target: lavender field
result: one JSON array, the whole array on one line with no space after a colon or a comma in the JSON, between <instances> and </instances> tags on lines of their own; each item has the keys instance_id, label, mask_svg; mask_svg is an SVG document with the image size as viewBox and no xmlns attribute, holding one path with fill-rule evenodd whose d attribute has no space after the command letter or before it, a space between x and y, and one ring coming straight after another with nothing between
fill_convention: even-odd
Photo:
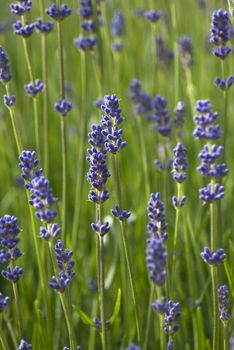
<instances>
[{"instance_id":1,"label":"lavender field","mask_svg":"<svg viewBox=\"0 0 234 350\"><path fill-rule=\"evenodd\" d=\"M233 309L234 287L234 163L233 159L234 141L234 0L89 0L47 1L19 0L15 2L2 1L0 15L0 270L0 350L234 350L234 314Z\"/></svg>"}]
</instances>

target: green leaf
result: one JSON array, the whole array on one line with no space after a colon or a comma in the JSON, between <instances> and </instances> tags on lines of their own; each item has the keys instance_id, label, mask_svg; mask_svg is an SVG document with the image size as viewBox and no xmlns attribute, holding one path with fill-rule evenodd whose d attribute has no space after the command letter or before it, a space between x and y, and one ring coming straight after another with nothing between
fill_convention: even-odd
<instances>
[{"instance_id":1,"label":"green leaf","mask_svg":"<svg viewBox=\"0 0 234 350\"><path fill-rule=\"evenodd\" d=\"M109 319L111 325L113 324L119 313L121 302L121 290L119 287L117 297L115 305L113 314L110 319L110 321Z\"/></svg>"},{"instance_id":2,"label":"green leaf","mask_svg":"<svg viewBox=\"0 0 234 350\"><path fill-rule=\"evenodd\" d=\"M81 319L84 324L89 325L93 327L95 327L94 321L84 312L76 306L74 305L72 305L76 312L77 312Z\"/></svg>"}]
</instances>

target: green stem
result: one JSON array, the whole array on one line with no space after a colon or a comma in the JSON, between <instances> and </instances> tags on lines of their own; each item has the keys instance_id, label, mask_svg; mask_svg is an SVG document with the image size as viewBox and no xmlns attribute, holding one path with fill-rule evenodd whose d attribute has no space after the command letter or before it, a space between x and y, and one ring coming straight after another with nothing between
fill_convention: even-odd
<instances>
[{"instance_id":1,"label":"green stem","mask_svg":"<svg viewBox=\"0 0 234 350\"><path fill-rule=\"evenodd\" d=\"M77 349L76 344L75 334L73 330L73 322L72 322L70 310L68 308L67 304L66 295L63 293L59 293L59 296L63 310L66 321L69 336L70 348L71 350L75 350Z\"/></svg>"},{"instance_id":2,"label":"green stem","mask_svg":"<svg viewBox=\"0 0 234 350\"><path fill-rule=\"evenodd\" d=\"M18 131L17 130L15 119L15 112L14 108L9 108L8 107L11 120L12 127L15 140L17 148L18 154L21 154L22 148L21 142ZM5 87L8 98L12 95L10 95L10 90L8 84L6 84Z\"/></svg>"},{"instance_id":3,"label":"green stem","mask_svg":"<svg viewBox=\"0 0 234 350\"><path fill-rule=\"evenodd\" d=\"M125 225L122 221L121 224L121 235L123 250L125 257L127 265L130 283L132 296L134 306L136 323L137 332L137 336L139 344L141 344L142 343L141 326L139 314L139 311L136 293L136 289L131 259L129 251L129 247L127 243L127 239L125 229Z\"/></svg>"},{"instance_id":4,"label":"green stem","mask_svg":"<svg viewBox=\"0 0 234 350\"><path fill-rule=\"evenodd\" d=\"M228 327L227 322L224 322L223 325L224 326L223 330L224 336L223 334L224 348L222 349L227 350L229 349L229 344L228 331Z\"/></svg>"},{"instance_id":5,"label":"green stem","mask_svg":"<svg viewBox=\"0 0 234 350\"><path fill-rule=\"evenodd\" d=\"M213 341L212 350L219 350L219 325L218 306L218 300L217 291L218 287L217 276L217 267L215 266L211 266L211 271L212 287L213 307Z\"/></svg>"},{"instance_id":6,"label":"green stem","mask_svg":"<svg viewBox=\"0 0 234 350\"><path fill-rule=\"evenodd\" d=\"M87 97L86 88L86 56L84 52L81 52L81 65L80 69L81 79L81 108L79 125L80 125L79 131L80 140L78 145L79 147L79 152L77 170L76 186L75 193L74 215L73 215L72 238L72 245L74 248L77 240L77 236L79 228L80 214L81 200L80 196L82 191L82 187L84 174L84 162L85 158L84 153L85 149L86 135L87 122L86 111L86 101Z\"/></svg>"},{"instance_id":7,"label":"green stem","mask_svg":"<svg viewBox=\"0 0 234 350\"><path fill-rule=\"evenodd\" d=\"M171 5L171 10L172 26L174 35L173 46L175 55L174 60L174 101L175 107L177 103L179 98L179 58L178 51L177 30L176 32L177 26L176 10L176 6L173 1Z\"/></svg>"},{"instance_id":8,"label":"green stem","mask_svg":"<svg viewBox=\"0 0 234 350\"><path fill-rule=\"evenodd\" d=\"M186 68L185 71L186 80L187 84L187 93L189 97L191 109L192 114L193 113L195 104L195 87L192 81L192 76L190 68Z\"/></svg>"},{"instance_id":9,"label":"green stem","mask_svg":"<svg viewBox=\"0 0 234 350\"><path fill-rule=\"evenodd\" d=\"M3 312L1 312L0 315L0 346L1 344L0 348L3 350L7 350L8 348L5 337L3 333L2 327L3 317Z\"/></svg>"},{"instance_id":10,"label":"green stem","mask_svg":"<svg viewBox=\"0 0 234 350\"><path fill-rule=\"evenodd\" d=\"M18 325L18 330L20 339L22 339L23 333L23 322L21 306L19 295L18 287L17 283L15 283L13 282L12 284L14 295L15 300L16 304L17 315ZM11 266L12 268L14 267L12 266Z\"/></svg>"},{"instance_id":11,"label":"green stem","mask_svg":"<svg viewBox=\"0 0 234 350\"><path fill-rule=\"evenodd\" d=\"M35 138L36 146L36 147L39 159L41 159L40 146L39 127L39 119L37 102L37 98L33 98L34 119ZM26 62L28 70L29 77L32 84L36 83L35 82L34 80L32 67L29 54L27 42L27 38L23 38L23 44ZM25 24L25 20L23 16L22 17L23 26Z\"/></svg>"},{"instance_id":12,"label":"green stem","mask_svg":"<svg viewBox=\"0 0 234 350\"><path fill-rule=\"evenodd\" d=\"M49 175L48 174L49 155L48 148L48 90L47 93L43 93L43 131L44 151L44 168L45 174ZM41 39L42 57L42 78L45 85L45 86L49 85L46 83L48 82L47 77L47 54L46 39L45 35L42 35Z\"/></svg>"},{"instance_id":13,"label":"green stem","mask_svg":"<svg viewBox=\"0 0 234 350\"><path fill-rule=\"evenodd\" d=\"M88 350L94 350L95 346L96 332L94 328L92 326L90 329L89 335L88 346ZM97 314L98 308L98 304L96 300L96 298L95 298L92 305L92 313L91 311L92 316L96 316Z\"/></svg>"},{"instance_id":14,"label":"green stem","mask_svg":"<svg viewBox=\"0 0 234 350\"><path fill-rule=\"evenodd\" d=\"M159 316L160 324L160 347L162 350L166 349L166 339L164 329L164 315L160 314ZM157 293L157 298L160 299L161 299L162 296L161 287L157 287L156 289Z\"/></svg>"},{"instance_id":15,"label":"green stem","mask_svg":"<svg viewBox=\"0 0 234 350\"><path fill-rule=\"evenodd\" d=\"M104 287L105 289L104 282L104 252L103 237L99 235L99 241L100 261L100 274L99 279L100 285L99 283L100 303L100 313L102 329L101 332L102 345L102 349L105 350L107 349L107 342L106 325L105 310L105 306Z\"/></svg>"},{"instance_id":16,"label":"green stem","mask_svg":"<svg viewBox=\"0 0 234 350\"><path fill-rule=\"evenodd\" d=\"M174 239L173 248L172 267L172 284L174 293L170 293L173 295L176 291L176 287L175 289L176 283L176 249L178 237L178 232L180 215L181 211L180 207L179 207L177 208L176 209L176 215L175 224ZM177 197L178 201L180 201L182 196L182 184L178 183L177 184ZM175 295L174 296L175 298Z\"/></svg>"},{"instance_id":17,"label":"green stem","mask_svg":"<svg viewBox=\"0 0 234 350\"><path fill-rule=\"evenodd\" d=\"M150 184L148 166L147 155L146 148L143 125L142 126L141 116L136 116L136 121L139 138L142 161L144 175L145 193L147 200L149 199L150 195Z\"/></svg>"},{"instance_id":18,"label":"green stem","mask_svg":"<svg viewBox=\"0 0 234 350\"><path fill-rule=\"evenodd\" d=\"M150 324L151 320L152 306L154 291L154 287L153 283L151 284L150 293L149 303L148 305L147 318L145 330L144 342L143 346L143 350L147 350L148 348L149 336Z\"/></svg>"},{"instance_id":19,"label":"green stem","mask_svg":"<svg viewBox=\"0 0 234 350\"><path fill-rule=\"evenodd\" d=\"M67 181L67 160L66 141L66 135L65 122L63 117L61 117L61 136L62 156L62 230L65 240L66 234L66 199Z\"/></svg>"},{"instance_id":20,"label":"green stem","mask_svg":"<svg viewBox=\"0 0 234 350\"><path fill-rule=\"evenodd\" d=\"M104 251L103 238L101 235L97 235L97 275L98 287L99 303L101 322L102 329L101 332L102 350L107 350L107 339L106 328L105 307L104 297L105 285L104 264ZM99 204L96 204L96 220L97 224L102 222L101 204L97 203Z\"/></svg>"}]
</instances>

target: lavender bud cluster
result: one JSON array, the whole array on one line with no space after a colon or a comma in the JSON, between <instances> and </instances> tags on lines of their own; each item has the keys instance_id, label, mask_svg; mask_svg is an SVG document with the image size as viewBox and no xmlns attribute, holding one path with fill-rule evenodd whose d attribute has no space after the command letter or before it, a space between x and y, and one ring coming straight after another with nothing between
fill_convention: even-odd
<instances>
[{"instance_id":1,"label":"lavender bud cluster","mask_svg":"<svg viewBox=\"0 0 234 350\"><path fill-rule=\"evenodd\" d=\"M4 47L0 46L0 81L2 84L6 84L10 82L12 78L11 69L10 71L10 66L7 54L3 48Z\"/></svg>"},{"instance_id":2,"label":"lavender bud cluster","mask_svg":"<svg viewBox=\"0 0 234 350\"><path fill-rule=\"evenodd\" d=\"M152 10L148 10L150 11L145 11L144 13L144 17L150 22L152 23L156 23L161 17L162 15L160 11Z\"/></svg>"},{"instance_id":3,"label":"lavender bud cluster","mask_svg":"<svg viewBox=\"0 0 234 350\"><path fill-rule=\"evenodd\" d=\"M130 98L135 107L135 114L138 115L142 114L148 117L148 116L152 111L152 105L151 98L146 92L142 91L142 86L140 81L136 79L131 80L130 89Z\"/></svg>"},{"instance_id":4,"label":"lavender bud cluster","mask_svg":"<svg viewBox=\"0 0 234 350\"><path fill-rule=\"evenodd\" d=\"M179 322L178 324L181 314L180 309L180 305L178 302L174 302L170 300L168 301L163 297L162 296L161 300L157 300L152 304L152 308L156 313L164 315L164 332L168 335L172 335L178 331L180 327ZM173 349L173 341L169 340L167 345L167 349Z\"/></svg>"},{"instance_id":5,"label":"lavender bud cluster","mask_svg":"<svg viewBox=\"0 0 234 350\"><path fill-rule=\"evenodd\" d=\"M24 85L24 89L28 96L35 98L44 90L45 85L38 79L36 79L35 84L31 83Z\"/></svg>"},{"instance_id":6,"label":"lavender bud cluster","mask_svg":"<svg viewBox=\"0 0 234 350\"><path fill-rule=\"evenodd\" d=\"M111 211L113 216L114 216L120 220L118 221L126 221L130 216L131 214L132 213L125 210L121 210L119 206L120 205L116 205L114 209Z\"/></svg>"},{"instance_id":7,"label":"lavender bud cluster","mask_svg":"<svg viewBox=\"0 0 234 350\"><path fill-rule=\"evenodd\" d=\"M4 278L14 283L15 283L22 277L23 273L23 269L17 266L13 267L10 263L18 259L22 254L21 250L17 246L20 240L18 237L18 235L21 231L18 225L18 221L16 217L8 215L6 215L0 219L0 265L9 264L6 268L1 273Z\"/></svg>"},{"instance_id":8,"label":"lavender bud cluster","mask_svg":"<svg viewBox=\"0 0 234 350\"><path fill-rule=\"evenodd\" d=\"M219 139L221 138L221 133L219 125L212 125L218 117L218 112L211 112L211 104L209 100L199 100L196 104L196 111L201 114L195 116L194 120L197 125L193 133L193 137L200 139L207 140L207 141ZM201 151L198 156L201 161L201 165L197 168L200 173L204 176L210 177L216 179L217 177L221 177L227 175L228 169L224 163L220 164L216 164L217 160L222 157L223 147L214 144L211 146L206 144ZM212 182L199 190L199 198L204 202L209 203L220 200L224 195L224 187L214 182Z\"/></svg>"},{"instance_id":9,"label":"lavender bud cluster","mask_svg":"<svg viewBox=\"0 0 234 350\"><path fill-rule=\"evenodd\" d=\"M0 291L0 313L5 312L3 311L7 308L8 302L9 304L10 298L8 296L4 296Z\"/></svg>"},{"instance_id":10,"label":"lavender bud cluster","mask_svg":"<svg viewBox=\"0 0 234 350\"><path fill-rule=\"evenodd\" d=\"M67 5L63 4L60 7L60 8L55 5L57 4L52 4L50 7L45 10L46 15L47 15L51 18L56 21L61 21L68 17L71 13L72 12L70 8Z\"/></svg>"},{"instance_id":11,"label":"lavender bud cluster","mask_svg":"<svg viewBox=\"0 0 234 350\"><path fill-rule=\"evenodd\" d=\"M167 225L165 219L165 207L162 201L160 201L160 193L152 193L150 197L150 199L148 203L148 215L149 221L147 225L147 229L150 237L152 238L161 239L164 241L168 239L168 234L166 233L166 229Z\"/></svg>"},{"instance_id":12,"label":"lavender bud cluster","mask_svg":"<svg viewBox=\"0 0 234 350\"><path fill-rule=\"evenodd\" d=\"M49 284L51 288L61 293L64 292L67 287L70 283L72 279L75 275L75 272L72 270L74 266L74 261L70 261L73 255L73 252L68 250L67 247L66 249L62 240L58 240L56 244L55 245L55 252L58 269L60 270L58 277L54 276L53 275L50 283L51 284Z\"/></svg>"},{"instance_id":13,"label":"lavender bud cluster","mask_svg":"<svg viewBox=\"0 0 234 350\"><path fill-rule=\"evenodd\" d=\"M153 237L153 238L148 239L147 244L146 256L147 268L150 272L150 278L153 282L155 285L159 285L160 286L164 284L166 279L166 269L167 255L164 241L162 239Z\"/></svg>"},{"instance_id":14,"label":"lavender bud cluster","mask_svg":"<svg viewBox=\"0 0 234 350\"><path fill-rule=\"evenodd\" d=\"M217 9L219 10L214 11L212 15L211 25L210 36L210 42L216 46L217 46L213 51L213 55L223 60L230 54L231 50L231 48L227 46L227 43L230 39L230 28L231 30L230 16L228 12L221 9Z\"/></svg>"},{"instance_id":15,"label":"lavender bud cluster","mask_svg":"<svg viewBox=\"0 0 234 350\"><path fill-rule=\"evenodd\" d=\"M125 147L127 143L122 139L123 130L118 127L122 123L123 119L121 115L121 111L118 98L115 94L112 95L108 95L104 96L104 102L101 106L103 113L101 122L103 127L102 133L105 138L105 148L108 153L116 154Z\"/></svg>"},{"instance_id":16,"label":"lavender bud cluster","mask_svg":"<svg viewBox=\"0 0 234 350\"><path fill-rule=\"evenodd\" d=\"M154 99L152 103L153 108L155 109L155 113L149 118L149 120L156 124L156 129L159 133L161 135L164 137L170 137L171 133L171 121L169 113L167 107L167 102L165 98L159 95L154 98Z\"/></svg>"},{"instance_id":17,"label":"lavender bud cluster","mask_svg":"<svg viewBox=\"0 0 234 350\"><path fill-rule=\"evenodd\" d=\"M165 41L161 35L157 35L156 40L156 50L157 60L157 64L164 69L168 69L168 68L171 64L172 63L174 58L174 54L173 50L169 49L166 44Z\"/></svg>"},{"instance_id":18,"label":"lavender bud cluster","mask_svg":"<svg viewBox=\"0 0 234 350\"><path fill-rule=\"evenodd\" d=\"M122 51L123 47L122 38L125 33L125 19L123 13L119 10L117 10L114 14L114 16L111 23L111 32L112 40L111 47L112 45L112 50L117 52Z\"/></svg>"},{"instance_id":19,"label":"lavender bud cluster","mask_svg":"<svg viewBox=\"0 0 234 350\"><path fill-rule=\"evenodd\" d=\"M218 300L219 316L221 321L225 322L229 320L231 316L230 309L229 291L227 286L225 285L221 285L218 289Z\"/></svg>"},{"instance_id":20,"label":"lavender bud cluster","mask_svg":"<svg viewBox=\"0 0 234 350\"><path fill-rule=\"evenodd\" d=\"M81 19L81 23L80 28L81 26L82 33L79 37L74 40L74 45L80 50L84 52L89 51L93 51L96 47L97 43L96 30L96 24L94 18L94 10L93 5L91 0L80 0L80 7L77 12L80 15Z\"/></svg>"},{"instance_id":21,"label":"lavender bud cluster","mask_svg":"<svg viewBox=\"0 0 234 350\"><path fill-rule=\"evenodd\" d=\"M17 350L32 350L32 345L28 343L28 342L23 339L21 339L20 341L19 348L18 346Z\"/></svg>"},{"instance_id":22,"label":"lavender bud cluster","mask_svg":"<svg viewBox=\"0 0 234 350\"><path fill-rule=\"evenodd\" d=\"M215 266L223 262L226 258L226 253L225 255L224 249L220 248L215 252L213 252L207 247L206 246L201 254L200 254L203 260L208 264L212 266Z\"/></svg>"},{"instance_id":23,"label":"lavender bud cluster","mask_svg":"<svg viewBox=\"0 0 234 350\"><path fill-rule=\"evenodd\" d=\"M31 10L32 2L31 0L20 0L18 3L10 4L10 10L12 14L16 15L21 16L30 11Z\"/></svg>"}]
</instances>

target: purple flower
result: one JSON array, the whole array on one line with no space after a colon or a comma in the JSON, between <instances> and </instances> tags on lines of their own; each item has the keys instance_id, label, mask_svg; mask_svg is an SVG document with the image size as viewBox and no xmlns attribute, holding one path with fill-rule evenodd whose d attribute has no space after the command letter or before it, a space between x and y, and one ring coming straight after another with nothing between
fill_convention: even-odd
<instances>
[{"instance_id":1,"label":"purple flower","mask_svg":"<svg viewBox=\"0 0 234 350\"><path fill-rule=\"evenodd\" d=\"M99 222L97 223L92 223L91 226L94 231L95 232L102 237L108 233L110 228L109 222L106 222L102 224Z\"/></svg>"},{"instance_id":2,"label":"purple flower","mask_svg":"<svg viewBox=\"0 0 234 350\"><path fill-rule=\"evenodd\" d=\"M177 301L177 303L171 302L173 301L168 301L167 305L167 309L165 313L164 326L164 330L167 335L171 335L178 331L179 330L179 326L178 322L180 317L180 305Z\"/></svg>"},{"instance_id":3,"label":"purple flower","mask_svg":"<svg viewBox=\"0 0 234 350\"><path fill-rule=\"evenodd\" d=\"M3 269L1 273L4 278L14 283L15 283L22 277L23 273L23 269L17 266L16 266L13 268L12 269L9 265L4 271Z\"/></svg>"},{"instance_id":4,"label":"purple flower","mask_svg":"<svg viewBox=\"0 0 234 350\"><path fill-rule=\"evenodd\" d=\"M176 183L181 183L185 181L186 177L186 172L188 164L186 154L187 156L187 151L185 147L181 144L183 143L178 143L174 149L173 150L174 154L173 163L173 167L172 174L174 181L178 182Z\"/></svg>"},{"instance_id":5,"label":"purple flower","mask_svg":"<svg viewBox=\"0 0 234 350\"><path fill-rule=\"evenodd\" d=\"M39 18L38 18L35 23L35 26L36 30L42 34L48 34L53 31L54 27L54 23L52 22L44 22Z\"/></svg>"},{"instance_id":6,"label":"purple flower","mask_svg":"<svg viewBox=\"0 0 234 350\"><path fill-rule=\"evenodd\" d=\"M159 239L166 240L168 236L166 232L166 229L167 225L165 219L165 209L164 205L162 201L160 201L160 194L158 193L152 193L150 197L150 199L148 203L148 215L149 221L147 227L148 232L150 237Z\"/></svg>"},{"instance_id":7,"label":"purple flower","mask_svg":"<svg viewBox=\"0 0 234 350\"><path fill-rule=\"evenodd\" d=\"M179 52L180 58L182 65L185 69L189 68L194 62L193 58L193 54L192 43L191 38L187 36L181 36L179 39L179 44L178 42L179 48Z\"/></svg>"},{"instance_id":8,"label":"purple flower","mask_svg":"<svg viewBox=\"0 0 234 350\"><path fill-rule=\"evenodd\" d=\"M125 210L121 210L119 206L120 205L116 205L114 209L111 211L113 216L115 216L117 218L121 221L126 221L130 216L131 214L132 213Z\"/></svg>"},{"instance_id":9,"label":"purple flower","mask_svg":"<svg viewBox=\"0 0 234 350\"><path fill-rule=\"evenodd\" d=\"M31 83L24 85L24 89L27 94L31 97L36 97L42 92L44 88L44 84L38 79L36 79L35 82L35 84Z\"/></svg>"},{"instance_id":10,"label":"purple flower","mask_svg":"<svg viewBox=\"0 0 234 350\"><path fill-rule=\"evenodd\" d=\"M224 163L220 164L216 164L217 160L222 157L223 149L223 147L214 144L210 147L206 144L201 151L198 156L201 161L201 165L197 168L201 175L211 177L222 177L228 174L228 170L227 166Z\"/></svg>"},{"instance_id":11,"label":"purple flower","mask_svg":"<svg viewBox=\"0 0 234 350\"><path fill-rule=\"evenodd\" d=\"M15 103L16 99L14 95L8 97L7 95L4 95L3 98L4 105L8 108L11 108L15 106Z\"/></svg>"},{"instance_id":12,"label":"purple flower","mask_svg":"<svg viewBox=\"0 0 234 350\"><path fill-rule=\"evenodd\" d=\"M211 109L211 104L209 100L198 100L196 103L196 108L195 106L196 111L200 113L201 114L194 116L194 120L197 125L193 133L194 138L210 140L219 139L221 136L220 128L219 125L212 125L214 122L218 117L218 113L216 112L212 112Z\"/></svg>"},{"instance_id":13,"label":"purple flower","mask_svg":"<svg viewBox=\"0 0 234 350\"><path fill-rule=\"evenodd\" d=\"M224 195L224 187L220 185L216 184L213 186L210 184L207 185L199 190L199 197L202 201L210 204L212 202L220 200Z\"/></svg>"},{"instance_id":14,"label":"purple flower","mask_svg":"<svg viewBox=\"0 0 234 350\"><path fill-rule=\"evenodd\" d=\"M142 114L147 114L152 112L152 106L151 97L146 93L142 91L142 88L140 80L134 79L131 81L130 88L130 98L133 103L135 106L135 112L137 115Z\"/></svg>"},{"instance_id":15,"label":"purple flower","mask_svg":"<svg viewBox=\"0 0 234 350\"><path fill-rule=\"evenodd\" d=\"M2 313L6 308L10 300L11 299L7 296L4 296L0 291L0 313Z\"/></svg>"},{"instance_id":16,"label":"purple flower","mask_svg":"<svg viewBox=\"0 0 234 350\"><path fill-rule=\"evenodd\" d=\"M203 260L208 264L213 266L221 263L226 259L226 255L224 251L225 250L221 248L216 251L217 252L213 252L207 247L206 246L201 254L200 254Z\"/></svg>"},{"instance_id":17,"label":"purple flower","mask_svg":"<svg viewBox=\"0 0 234 350\"><path fill-rule=\"evenodd\" d=\"M152 307L153 311L154 311L159 314L165 314L167 310L167 301L165 297L161 297L161 299L160 300L156 300L153 304L152 302Z\"/></svg>"},{"instance_id":18,"label":"purple flower","mask_svg":"<svg viewBox=\"0 0 234 350\"><path fill-rule=\"evenodd\" d=\"M102 123L103 127L102 134L105 139L105 148L108 153L116 154L117 153L126 146L127 143L122 139L123 130L118 127L122 123L123 119L121 115L121 110L119 105L119 101L116 95L115 94L109 95L104 96L104 102L101 108L103 112L102 119Z\"/></svg>"},{"instance_id":19,"label":"purple flower","mask_svg":"<svg viewBox=\"0 0 234 350\"><path fill-rule=\"evenodd\" d=\"M220 320L224 322L229 320L231 316L230 311L230 304L228 287L225 285L221 285L218 289L218 300L219 314Z\"/></svg>"},{"instance_id":20,"label":"purple flower","mask_svg":"<svg viewBox=\"0 0 234 350\"><path fill-rule=\"evenodd\" d=\"M91 51L95 49L97 44L97 40L96 38L86 37L80 36L80 37L74 40L74 45L79 49L82 51Z\"/></svg>"},{"instance_id":21,"label":"purple flower","mask_svg":"<svg viewBox=\"0 0 234 350\"><path fill-rule=\"evenodd\" d=\"M54 104L54 106L58 113L63 117L65 117L68 112L72 109L72 104L66 100L64 99L60 99L59 101Z\"/></svg>"},{"instance_id":22,"label":"purple flower","mask_svg":"<svg viewBox=\"0 0 234 350\"><path fill-rule=\"evenodd\" d=\"M121 11L120 10L116 10L118 11L115 11L114 16L111 23L111 33L112 37L120 37L124 35L125 31L125 19Z\"/></svg>"},{"instance_id":23,"label":"purple flower","mask_svg":"<svg viewBox=\"0 0 234 350\"><path fill-rule=\"evenodd\" d=\"M51 239L52 238L56 238L61 232L61 228L56 224L49 224L48 228L42 227L40 227L40 229L39 233L40 237L47 241Z\"/></svg>"},{"instance_id":24,"label":"purple flower","mask_svg":"<svg viewBox=\"0 0 234 350\"><path fill-rule=\"evenodd\" d=\"M18 346L17 350L32 350L32 345L28 343L23 339L21 339L19 347Z\"/></svg>"},{"instance_id":25,"label":"purple flower","mask_svg":"<svg viewBox=\"0 0 234 350\"><path fill-rule=\"evenodd\" d=\"M33 177L33 173L35 173L39 163L39 160L37 159L37 155L35 151L27 151L23 150L19 158L20 160L19 166L22 171L22 178L27 181L31 181L32 177Z\"/></svg>"},{"instance_id":26,"label":"purple flower","mask_svg":"<svg viewBox=\"0 0 234 350\"><path fill-rule=\"evenodd\" d=\"M35 27L35 25L33 24L26 24L24 27L21 21L19 20L13 24L13 29L15 34L24 38L28 38L29 37L33 34Z\"/></svg>"},{"instance_id":27,"label":"purple flower","mask_svg":"<svg viewBox=\"0 0 234 350\"><path fill-rule=\"evenodd\" d=\"M220 46L217 48L213 49L213 55L223 60L231 53L231 48L230 48L227 46Z\"/></svg>"},{"instance_id":28,"label":"purple flower","mask_svg":"<svg viewBox=\"0 0 234 350\"><path fill-rule=\"evenodd\" d=\"M45 12L48 16L57 21L61 21L63 20L70 15L72 11L71 10L68 6L63 4L59 9L56 5L57 4L52 4L50 7L45 10Z\"/></svg>"},{"instance_id":29,"label":"purple flower","mask_svg":"<svg viewBox=\"0 0 234 350\"><path fill-rule=\"evenodd\" d=\"M233 85L234 81L234 77L233 76L229 76L226 80L221 79L220 77L216 77L214 82L217 87L224 91L230 90L228 89Z\"/></svg>"},{"instance_id":30,"label":"purple flower","mask_svg":"<svg viewBox=\"0 0 234 350\"><path fill-rule=\"evenodd\" d=\"M32 1L28 0L24 0L19 3L15 4L10 4L10 9L11 13L17 15L21 16L25 14L25 13L31 11Z\"/></svg>"},{"instance_id":31,"label":"purple flower","mask_svg":"<svg viewBox=\"0 0 234 350\"><path fill-rule=\"evenodd\" d=\"M211 34L210 38L210 42L216 45L224 45L230 38L230 36L229 31L231 27L230 16L228 12L221 9L217 9L219 10L214 11L212 15L211 30L210 34Z\"/></svg>"},{"instance_id":32,"label":"purple flower","mask_svg":"<svg viewBox=\"0 0 234 350\"><path fill-rule=\"evenodd\" d=\"M167 255L165 247L165 244L163 240L158 238L151 238L147 241L146 260L147 264L147 268L150 272L150 278L153 282L153 283L157 285L161 285L164 284L166 277L166 267Z\"/></svg>"},{"instance_id":33,"label":"purple flower","mask_svg":"<svg viewBox=\"0 0 234 350\"><path fill-rule=\"evenodd\" d=\"M29 190L31 194L31 197L29 201L29 204L33 206L36 210L36 217L41 221L45 223L51 223L57 215L57 211L52 210L50 209L52 205L56 202L56 198L54 197L53 196L52 190L49 186L49 181L43 176L34 176L30 183Z\"/></svg>"},{"instance_id":34,"label":"purple flower","mask_svg":"<svg viewBox=\"0 0 234 350\"><path fill-rule=\"evenodd\" d=\"M89 171L87 175L88 181L92 186L93 188L98 190L98 191L103 193L104 196L101 197L101 193L100 193L95 196L94 192L91 192L91 196L88 198L95 202L109 198L108 191L102 192L106 183L110 175L106 162L106 151L104 148L105 139L102 132L103 129L101 125L95 124L91 126L91 131L88 135L88 142L93 147L88 149L89 156L87 158L88 163L89 161L90 167Z\"/></svg>"},{"instance_id":35,"label":"purple flower","mask_svg":"<svg viewBox=\"0 0 234 350\"><path fill-rule=\"evenodd\" d=\"M175 209L176 209L180 208L184 206L186 201L186 196L182 196L181 198L177 198L176 196L172 196L172 203Z\"/></svg>"},{"instance_id":36,"label":"purple flower","mask_svg":"<svg viewBox=\"0 0 234 350\"><path fill-rule=\"evenodd\" d=\"M7 54L4 50L3 47L0 46L0 81L1 83L6 84L11 81L12 77L11 73L10 68L9 62Z\"/></svg>"},{"instance_id":37,"label":"purple flower","mask_svg":"<svg viewBox=\"0 0 234 350\"><path fill-rule=\"evenodd\" d=\"M161 135L165 137L169 137L171 133L171 125L170 116L168 112L167 106L167 102L165 98L159 95L154 98L152 105L155 110L155 112L153 116L148 119L155 122L156 122L156 129Z\"/></svg>"},{"instance_id":38,"label":"purple flower","mask_svg":"<svg viewBox=\"0 0 234 350\"><path fill-rule=\"evenodd\" d=\"M159 11L153 10L148 11L144 12L144 17L150 21L152 23L154 23L158 21L161 17L161 13Z\"/></svg>"},{"instance_id":39,"label":"purple flower","mask_svg":"<svg viewBox=\"0 0 234 350\"><path fill-rule=\"evenodd\" d=\"M175 55L173 51L169 49L168 48L162 36L161 35L157 35L156 38L156 50L157 60L157 64L167 70L173 60Z\"/></svg>"},{"instance_id":40,"label":"purple flower","mask_svg":"<svg viewBox=\"0 0 234 350\"><path fill-rule=\"evenodd\" d=\"M63 292L70 283L72 279L75 275L75 272L72 270L74 266L74 262L70 260L73 255L73 252L68 250L64 245L63 241L62 240L58 240L58 241L55 245L55 253L58 267L60 271L58 277L54 276L53 275L50 283L50 287L61 293Z\"/></svg>"}]
</instances>

